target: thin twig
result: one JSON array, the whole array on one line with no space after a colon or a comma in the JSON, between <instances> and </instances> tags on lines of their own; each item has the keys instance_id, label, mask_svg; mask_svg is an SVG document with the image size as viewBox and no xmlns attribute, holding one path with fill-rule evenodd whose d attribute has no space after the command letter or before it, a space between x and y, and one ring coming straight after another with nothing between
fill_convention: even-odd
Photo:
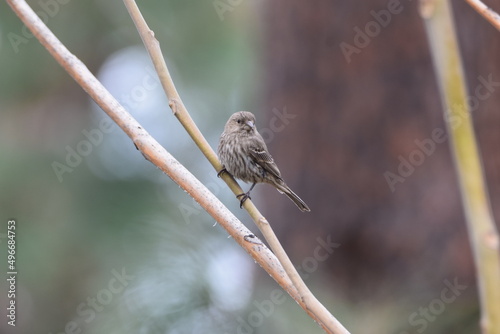
<instances>
[{"instance_id":1,"label":"thin twig","mask_svg":"<svg viewBox=\"0 0 500 334\"><path fill-rule=\"evenodd\" d=\"M467 225L469 238L473 252L481 307L481 325L483 334L500 334L500 267L499 236L492 214L472 122L472 117L468 117L470 112L467 90L451 9L448 0L428 0L420 4L426 5L420 9L424 19L433 58L443 104L449 119L457 120L460 122L447 122L451 147L458 176ZM462 116L464 108L467 112L467 117Z\"/></svg>"},{"instance_id":2,"label":"thin twig","mask_svg":"<svg viewBox=\"0 0 500 334\"><path fill-rule=\"evenodd\" d=\"M134 0L123 0L150 56L161 81L173 112L202 152L213 166L217 173L223 168L217 157L217 156L200 131L190 116L181 99L175 87L173 80L170 75L160 48L159 42L155 37L153 32L148 26ZM334 316L321 304L304 283L279 241L267 220L259 211L250 200L245 200L244 207L264 236L270 247L280 261L284 269L299 292L300 298L306 307L305 309L328 333L349 333ZM235 195L243 193L241 188L231 175L224 173L223 179L228 185Z\"/></svg>"},{"instance_id":3,"label":"thin twig","mask_svg":"<svg viewBox=\"0 0 500 334\"><path fill-rule=\"evenodd\" d=\"M500 31L500 15L484 4L482 1L478 0L464 0L467 2L481 15L488 21L498 30Z\"/></svg>"},{"instance_id":4,"label":"thin twig","mask_svg":"<svg viewBox=\"0 0 500 334\"><path fill-rule=\"evenodd\" d=\"M223 226L226 230L276 281L293 298L315 319L325 328L321 321L309 310L295 286L285 272L282 266L274 254L264 244L254 241L250 242L246 239L251 233L214 195L157 142L143 128L104 87L78 58L73 55L55 36L39 18L24 0L6 0L13 10L41 43L57 61L94 100L124 131L133 141L144 157L165 172L169 177L186 191L215 219ZM177 104L182 104L181 100L169 99L175 113ZM346 330L342 331L338 330L329 333L348 333ZM164 89L176 89L173 85Z\"/></svg>"}]
</instances>

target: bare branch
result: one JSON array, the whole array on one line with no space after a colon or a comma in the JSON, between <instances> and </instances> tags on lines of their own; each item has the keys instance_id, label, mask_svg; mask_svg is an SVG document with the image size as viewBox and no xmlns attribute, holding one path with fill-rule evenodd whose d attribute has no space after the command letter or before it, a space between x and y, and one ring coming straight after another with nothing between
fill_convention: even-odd
<instances>
[{"instance_id":1,"label":"bare branch","mask_svg":"<svg viewBox=\"0 0 500 334\"><path fill-rule=\"evenodd\" d=\"M487 6L480 0L466 0L474 9L488 21L498 30L500 31L500 15Z\"/></svg>"},{"instance_id":2,"label":"bare branch","mask_svg":"<svg viewBox=\"0 0 500 334\"><path fill-rule=\"evenodd\" d=\"M174 114L185 128L202 152L213 166L217 173L223 168L215 153L199 130L186 109L176 89L168 70L158 41L144 19L135 1L133 0L123 0L137 28L145 46L149 53L163 86L169 100ZM264 236L270 247L281 263L284 269L298 291L300 296L300 301L304 304L306 312L330 333L348 333L347 331L329 311L321 304L304 283L279 241L267 220L259 211L250 200L245 200L244 206ZM224 173L223 178L235 195L244 193L232 176Z\"/></svg>"},{"instance_id":3,"label":"bare branch","mask_svg":"<svg viewBox=\"0 0 500 334\"><path fill-rule=\"evenodd\" d=\"M251 233L215 196L153 138L142 127L105 88L79 59L68 50L46 26L24 0L7 0L7 2L27 27L56 60L92 98L122 129L129 136L145 158L161 169L175 182L190 194L205 210L225 228L228 232L270 275L286 291L297 301L299 305L329 333L349 333L311 294L300 293L295 285L284 271L282 266L273 253L262 243L246 240ZM201 134L187 112L174 86L162 57L153 59L169 99L169 104L176 115L192 137L198 144L201 139L204 143L201 148L203 152L218 172L221 167L215 154ZM245 206L259 226L265 231L268 237L273 232L265 219L250 201L246 201ZM149 29L139 29L151 44L155 44L158 51L160 46ZM242 193L241 189L233 179L226 175L223 179L229 184L233 192ZM277 247L276 253L284 252L281 247L270 243L271 247ZM274 236L274 241L280 244Z\"/></svg>"},{"instance_id":4,"label":"bare branch","mask_svg":"<svg viewBox=\"0 0 500 334\"><path fill-rule=\"evenodd\" d=\"M168 70L158 42L144 20L135 2L130 0L123 0L152 59L170 103L174 114L185 128L203 153L218 173L222 167L216 155L191 118L175 88L175 86ZM243 205L261 231L272 249L280 261L291 280L299 292L300 297L299 299L310 316L323 326L326 331L333 333L348 333L345 329L312 294L302 280L280 243L266 219L262 215L249 199ZM235 195L243 193L236 181L229 175L225 173L223 178Z\"/></svg>"}]
</instances>

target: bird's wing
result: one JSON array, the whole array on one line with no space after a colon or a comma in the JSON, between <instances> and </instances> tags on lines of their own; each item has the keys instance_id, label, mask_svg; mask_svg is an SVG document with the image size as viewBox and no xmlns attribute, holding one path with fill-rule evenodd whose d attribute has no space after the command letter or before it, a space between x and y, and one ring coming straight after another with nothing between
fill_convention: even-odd
<instances>
[{"instance_id":1,"label":"bird's wing","mask_svg":"<svg viewBox=\"0 0 500 334\"><path fill-rule=\"evenodd\" d=\"M253 147L249 149L251 157L255 160L255 162L259 165L266 171L270 173L279 179L281 179L281 175L279 170L272 157L263 147Z\"/></svg>"}]
</instances>

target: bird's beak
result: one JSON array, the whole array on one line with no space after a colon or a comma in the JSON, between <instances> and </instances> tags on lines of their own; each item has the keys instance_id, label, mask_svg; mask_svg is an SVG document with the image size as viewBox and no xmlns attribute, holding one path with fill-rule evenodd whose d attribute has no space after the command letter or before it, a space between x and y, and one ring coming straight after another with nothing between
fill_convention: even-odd
<instances>
[{"instance_id":1,"label":"bird's beak","mask_svg":"<svg viewBox=\"0 0 500 334\"><path fill-rule=\"evenodd\" d=\"M255 126L253 121L248 121L244 124L248 125L252 130L254 127Z\"/></svg>"}]
</instances>

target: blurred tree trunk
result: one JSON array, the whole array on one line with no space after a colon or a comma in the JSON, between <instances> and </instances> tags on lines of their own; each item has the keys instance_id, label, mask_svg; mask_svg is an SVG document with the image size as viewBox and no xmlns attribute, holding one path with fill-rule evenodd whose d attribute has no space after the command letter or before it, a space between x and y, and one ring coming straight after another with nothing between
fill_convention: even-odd
<instances>
[{"instance_id":1,"label":"blurred tree trunk","mask_svg":"<svg viewBox=\"0 0 500 334\"><path fill-rule=\"evenodd\" d=\"M443 280L457 278L463 282L474 285L474 272L459 195L458 186L447 140L440 135L446 128L424 29L415 1L383 1L357 2L336 0L308 2L296 0L277 0L267 3L266 60L266 110L286 108L288 114L297 115L270 143L270 148L287 182L311 208L311 214L301 214L286 198L269 194L267 213L297 264L312 254L317 238L331 235L331 241L342 244L322 266L326 268L336 290L353 291L362 298L388 287L407 290L441 289ZM500 82L500 34L463 1L453 2L471 101L478 104L473 113L496 222L500 219L500 155L497 148L500 142L500 85L490 82ZM480 90L482 98L477 96L476 87L483 85Z\"/></svg>"}]
</instances>

